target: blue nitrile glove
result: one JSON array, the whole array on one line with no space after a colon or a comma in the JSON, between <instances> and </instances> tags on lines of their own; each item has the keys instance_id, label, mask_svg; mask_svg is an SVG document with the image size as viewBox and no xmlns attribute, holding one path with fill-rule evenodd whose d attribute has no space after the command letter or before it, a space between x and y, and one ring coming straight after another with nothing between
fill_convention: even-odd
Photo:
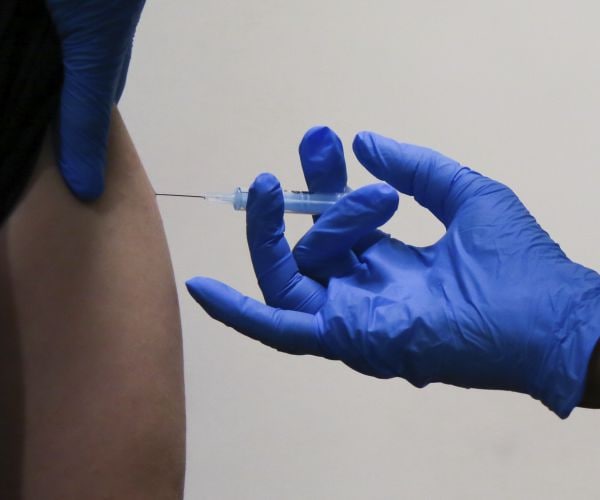
<instances>
[{"instance_id":1,"label":"blue nitrile glove","mask_svg":"<svg viewBox=\"0 0 600 500\"><path fill-rule=\"evenodd\" d=\"M103 192L108 132L112 107L119 100L124 88L131 54L133 39L145 0L47 0L47 4L62 43L64 72L65 76L61 99L58 123L58 160L63 177L73 193L83 200L93 200Z\"/></svg>"},{"instance_id":2,"label":"blue nitrile glove","mask_svg":"<svg viewBox=\"0 0 600 500\"><path fill-rule=\"evenodd\" d=\"M360 133L352 145L357 158L373 174L405 194L412 195L446 225L446 234L434 245L423 248L409 246L375 229L390 218L397 207L397 193L387 185L366 186L349 194L322 215L297 245L292 256L283 235L283 202L278 182L270 175L258 177L249 195L248 236L254 265L267 306L209 278L196 278L187 283L191 294L211 316L249 336L285 352L337 358L359 372L383 378L401 376L419 388L436 381L467 387L512 390L532 395L565 419L582 398L590 356L600 335L600 275L569 260L536 221L510 189L432 150L397 142L371 133ZM324 158L321 166L339 164L340 159ZM306 151L318 160L318 153L305 146Z\"/></svg>"}]
</instances>

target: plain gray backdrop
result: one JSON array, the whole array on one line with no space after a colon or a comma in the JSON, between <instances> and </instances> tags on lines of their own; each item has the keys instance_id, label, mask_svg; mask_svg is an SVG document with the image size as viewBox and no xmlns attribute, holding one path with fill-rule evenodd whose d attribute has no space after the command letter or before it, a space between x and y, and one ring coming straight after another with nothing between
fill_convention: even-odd
<instances>
[{"instance_id":1,"label":"plain gray backdrop","mask_svg":"<svg viewBox=\"0 0 600 500\"><path fill-rule=\"evenodd\" d=\"M541 223L572 259L597 270L600 266L599 132L600 128L600 3L596 1L510 1L222 0L149 0L138 33L131 71L122 109L156 191L183 193L227 190L248 185L260 171L273 171L287 189L304 188L296 150L306 128L326 123L340 134L347 151L351 187L374 182L352 156L350 145L355 132L368 128L403 141L427 145L511 186ZM532 398L518 394L459 389L438 384L419 391L402 380L381 381L356 374L341 364L313 358L287 356L258 344L211 320L188 296L183 281L197 273L218 278L259 299L246 247L244 214L195 200L161 199L160 204L175 266L183 318L188 426L187 499L507 499L588 499L600 497L600 412L579 409L563 422ZM397 237L416 246L433 243L442 233L442 225L410 198L402 195L399 212L386 228ZM293 243L310 225L306 215L287 218L288 237Z\"/></svg>"}]
</instances>

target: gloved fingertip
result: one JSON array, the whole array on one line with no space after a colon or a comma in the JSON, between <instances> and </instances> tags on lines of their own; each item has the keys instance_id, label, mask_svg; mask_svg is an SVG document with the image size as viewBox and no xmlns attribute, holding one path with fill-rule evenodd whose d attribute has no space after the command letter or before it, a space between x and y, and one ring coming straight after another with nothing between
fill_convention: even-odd
<instances>
[{"instance_id":1,"label":"gloved fingertip","mask_svg":"<svg viewBox=\"0 0 600 500\"><path fill-rule=\"evenodd\" d=\"M250 191L252 191L256 194L263 194L272 191L280 189L280 184L277 178L273 174L265 172L258 175L250 187Z\"/></svg>"},{"instance_id":2,"label":"gloved fingertip","mask_svg":"<svg viewBox=\"0 0 600 500\"><path fill-rule=\"evenodd\" d=\"M246 211L247 222L250 232L258 231L260 232L273 230L272 226L277 227L282 223L284 208L284 202L283 193L278 179L273 175L269 173L262 173L256 177L249 189Z\"/></svg>"},{"instance_id":3,"label":"gloved fingertip","mask_svg":"<svg viewBox=\"0 0 600 500\"><path fill-rule=\"evenodd\" d=\"M379 202L387 208L393 209L394 212L398 208L399 202L399 192L387 183L377 183L375 188Z\"/></svg>"},{"instance_id":4,"label":"gloved fingertip","mask_svg":"<svg viewBox=\"0 0 600 500\"><path fill-rule=\"evenodd\" d=\"M381 211L382 208L389 208L395 210L397 209L399 202L399 195L396 189L384 182L364 186L346 195L349 202L357 202L362 206L371 208L375 211Z\"/></svg>"},{"instance_id":5,"label":"gloved fingertip","mask_svg":"<svg viewBox=\"0 0 600 500\"><path fill-rule=\"evenodd\" d=\"M307 130L307 131L304 135L303 141L308 140L311 136L318 135L318 134L331 132L331 128L326 125L315 125Z\"/></svg>"},{"instance_id":6,"label":"gloved fingertip","mask_svg":"<svg viewBox=\"0 0 600 500\"><path fill-rule=\"evenodd\" d=\"M231 310L231 302L239 294L228 286L221 282L210 278L198 276L186 281L186 288L195 301L212 317L224 321L222 316Z\"/></svg>"},{"instance_id":7,"label":"gloved fingertip","mask_svg":"<svg viewBox=\"0 0 600 500\"><path fill-rule=\"evenodd\" d=\"M370 131L362 131L356 135L352 145L354 154L359 161L371 174L380 179L385 180L389 180L390 172L389 161L393 154L393 148L391 148L391 139L385 137Z\"/></svg>"},{"instance_id":8,"label":"gloved fingertip","mask_svg":"<svg viewBox=\"0 0 600 500\"><path fill-rule=\"evenodd\" d=\"M299 152L304 174L309 190L313 192L343 192L347 182L347 176L343 145L340 139L333 130L325 126L312 127L306 134L299 145Z\"/></svg>"},{"instance_id":9,"label":"gloved fingertip","mask_svg":"<svg viewBox=\"0 0 600 500\"><path fill-rule=\"evenodd\" d=\"M300 154L305 153L317 149L324 143L327 143L339 141L338 135L328 126L320 125L311 128L305 133L299 147Z\"/></svg>"},{"instance_id":10,"label":"gloved fingertip","mask_svg":"<svg viewBox=\"0 0 600 500\"><path fill-rule=\"evenodd\" d=\"M190 294L209 316L218 321L239 331L245 331L248 317L252 318L253 308L257 302L244 296L236 290L217 280L205 277L196 277L186 281L186 286Z\"/></svg>"},{"instance_id":11,"label":"gloved fingertip","mask_svg":"<svg viewBox=\"0 0 600 500\"><path fill-rule=\"evenodd\" d=\"M104 161L97 161L95 165L88 162L78 162L67 159L60 159L59 164L62 175L67 185L71 191L76 197L85 202L90 202L99 198L104 191L105 186L104 171Z\"/></svg>"},{"instance_id":12,"label":"gloved fingertip","mask_svg":"<svg viewBox=\"0 0 600 500\"><path fill-rule=\"evenodd\" d=\"M397 211L399 204L399 193L387 183L381 183L376 185L376 195L372 196L378 205L379 212L386 221Z\"/></svg>"},{"instance_id":13,"label":"gloved fingertip","mask_svg":"<svg viewBox=\"0 0 600 500\"><path fill-rule=\"evenodd\" d=\"M195 277L190 279L185 282L186 287L191 296L199 303L203 298L204 285L206 284L207 279L202 277Z\"/></svg>"},{"instance_id":14,"label":"gloved fingertip","mask_svg":"<svg viewBox=\"0 0 600 500\"><path fill-rule=\"evenodd\" d=\"M372 152L374 144L374 133L369 131L361 131L356 134L352 144L353 151L357 158L361 161L366 158L372 157Z\"/></svg>"}]
</instances>

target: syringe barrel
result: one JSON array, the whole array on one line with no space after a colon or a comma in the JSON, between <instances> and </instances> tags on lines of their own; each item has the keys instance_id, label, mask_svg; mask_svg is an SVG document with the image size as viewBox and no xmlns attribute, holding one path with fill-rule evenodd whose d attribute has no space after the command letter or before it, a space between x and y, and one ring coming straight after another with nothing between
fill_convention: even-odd
<instances>
[{"instance_id":1,"label":"syringe barrel","mask_svg":"<svg viewBox=\"0 0 600 500\"><path fill-rule=\"evenodd\" d=\"M344 193L314 193L289 191L284 193L284 208L286 213L297 213L317 215L322 213L344 196Z\"/></svg>"},{"instance_id":2,"label":"syringe barrel","mask_svg":"<svg viewBox=\"0 0 600 500\"><path fill-rule=\"evenodd\" d=\"M294 213L318 215L322 213L347 193L313 193L298 191L283 191L284 201L284 210L288 213ZM248 197L248 193L240 188L237 188L234 193L233 200L233 208L236 210L245 210Z\"/></svg>"}]
</instances>

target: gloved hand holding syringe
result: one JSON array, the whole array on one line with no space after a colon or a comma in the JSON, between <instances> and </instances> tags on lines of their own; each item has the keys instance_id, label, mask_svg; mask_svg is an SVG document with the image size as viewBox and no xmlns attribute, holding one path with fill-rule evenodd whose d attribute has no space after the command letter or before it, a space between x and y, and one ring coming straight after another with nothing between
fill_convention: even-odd
<instances>
[{"instance_id":1,"label":"gloved hand holding syringe","mask_svg":"<svg viewBox=\"0 0 600 500\"><path fill-rule=\"evenodd\" d=\"M186 282L189 292L210 316L269 346L291 354L309 354L341 361L358 372L380 378L402 377L419 388L438 381L462 387L509 390L532 395L564 419L577 405L600 407L600 364L595 353L600 337L600 274L570 260L509 188L433 150L396 141L370 132L361 132L353 139L353 150L358 161L383 182L364 186L342 197L318 219L292 249L286 240L283 212L290 209L276 177L266 173L258 176L248 191L246 232L251 259L264 299L264 304L214 279L199 276ZM300 159L310 193L340 193L348 183L342 141L328 127L316 127L308 131L300 144ZM445 234L432 245L417 248L379 230L398 210L399 192L412 196L445 226Z\"/></svg>"},{"instance_id":2,"label":"gloved hand holding syringe","mask_svg":"<svg viewBox=\"0 0 600 500\"><path fill-rule=\"evenodd\" d=\"M343 197L348 192L336 193L314 193L303 191L283 191L285 213L292 213L318 215L322 213ZM156 193L157 196L163 196L195 198L229 204L237 211L245 211L248 198L248 191L238 187L233 193L207 193L195 195L162 193Z\"/></svg>"}]
</instances>

